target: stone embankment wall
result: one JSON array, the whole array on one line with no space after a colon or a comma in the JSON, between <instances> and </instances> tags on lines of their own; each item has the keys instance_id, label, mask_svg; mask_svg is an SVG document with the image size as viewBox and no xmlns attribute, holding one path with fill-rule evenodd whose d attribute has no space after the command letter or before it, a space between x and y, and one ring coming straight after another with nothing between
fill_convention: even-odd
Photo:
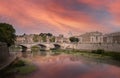
<instances>
[{"instance_id":1,"label":"stone embankment wall","mask_svg":"<svg viewBox=\"0 0 120 78\"><path fill-rule=\"evenodd\" d=\"M83 50L91 50L89 51L93 50L102 49L106 51L109 51L120 52L120 44L74 44L74 48L76 49Z\"/></svg>"},{"instance_id":2,"label":"stone embankment wall","mask_svg":"<svg viewBox=\"0 0 120 78\"><path fill-rule=\"evenodd\" d=\"M8 59L9 57L9 50L6 44L5 43L1 43L0 41L0 63L1 63Z\"/></svg>"}]
</instances>

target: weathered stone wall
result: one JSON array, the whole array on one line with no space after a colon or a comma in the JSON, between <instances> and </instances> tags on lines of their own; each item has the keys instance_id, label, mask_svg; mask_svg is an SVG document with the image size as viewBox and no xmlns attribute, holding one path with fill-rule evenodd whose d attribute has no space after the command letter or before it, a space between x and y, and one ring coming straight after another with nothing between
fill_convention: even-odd
<instances>
[{"instance_id":1,"label":"weathered stone wall","mask_svg":"<svg viewBox=\"0 0 120 78\"><path fill-rule=\"evenodd\" d=\"M76 44L78 45L74 45L74 48L81 50L93 50L102 49L106 51L109 51L120 52L120 44Z\"/></svg>"},{"instance_id":2,"label":"weathered stone wall","mask_svg":"<svg viewBox=\"0 0 120 78\"><path fill-rule=\"evenodd\" d=\"M1 43L0 41L0 63L1 63L8 59L9 57L9 51L7 45L5 43Z\"/></svg>"}]
</instances>

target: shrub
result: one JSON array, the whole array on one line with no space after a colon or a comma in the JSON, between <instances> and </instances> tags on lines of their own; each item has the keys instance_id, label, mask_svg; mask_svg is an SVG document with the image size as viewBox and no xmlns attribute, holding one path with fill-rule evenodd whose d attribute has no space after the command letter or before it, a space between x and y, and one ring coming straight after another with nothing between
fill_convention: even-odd
<instances>
[{"instance_id":1,"label":"shrub","mask_svg":"<svg viewBox=\"0 0 120 78\"><path fill-rule=\"evenodd\" d=\"M26 66L25 66L17 68L17 69L19 73L20 74L27 74L31 73L37 69L36 66L32 65L28 65Z\"/></svg>"},{"instance_id":2,"label":"shrub","mask_svg":"<svg viewBox=\"0 0 120 78\"><path fill-rule=\"evenodd\" d=\"M17 60L12 66L14 67L18 67L25 66L25 62L21 60Z\"/></svg>"},{"instance_id":3,"label":"shrub","mask_svg":"<svg viewBox=\"0 0 120 78\"><path fill-rule=\"evenodd\" d=\"M99 50L92 50L92 53L99 54L103 54L105 51L101 49L97 49Z\"/></svg>"},{"instance_id":4,"label":"shrub","mask_svg":"<svg viewBox=\"0 0 120 78\"><path fill-rule=\"evenodd\" d=\"M108 52L104 54L108 56L109 56L113 59L119 61L120 61L120 53L116 52Z\"/></svg>"},{"instance_id":5,"label":"shrub","mask_svg":"<svg viewBox=\"0 0 120 78\"><path fill-rule=\"evenodd\" d=\"M96 53L96 50L92 50L91 53Z\"/></svg>"},{"instance_id":6,"label":"shrub","mask_svg":"<svg viewBox=\"0 0 120 78\"><path fill-rule=\"evenodd\" d=\"M101 49L98 49L97 52L97 54L103 54L105 51Z\"/></svg>"}]
</instances>

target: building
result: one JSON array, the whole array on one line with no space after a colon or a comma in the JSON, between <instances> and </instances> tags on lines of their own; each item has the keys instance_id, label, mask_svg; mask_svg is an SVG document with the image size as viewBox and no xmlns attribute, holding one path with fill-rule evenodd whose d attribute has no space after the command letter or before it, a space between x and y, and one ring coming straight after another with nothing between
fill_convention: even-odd
<instances>
[{"instance_id":1,"label":"building","mask_svg":"<svg viewBox=\"0 0 120 78\"><path fill-rule=\"evenodd\" d=\"M32 34L28 35L24 34L25 35L21 35L17 36L16 40L16 44L20 44L29 43L42 42L49 42L47 43L52 42L54 41L55 43L54 39L53 41L54 36L46 36L48 35L41 36L37 34Z\"/></svg>"},{"instance_id":2,"label":"building","mask_svg":"<svg viewBox=\"0 0 120 78\"><path fill-rule=\"evenodd\" d=\"M58 43L70 43L70 42L69 38L65 38L61 33L58 37L55 37L55 42Z\"/></svg>"},{"instance_id":3,"label":"building","mask_svg":"<svg viewBox=\"0 0 120 78\"><path fill-rule=\"evenodd\" d=\"M25 37L21 36L17 36L16 38L16 42L14 43L18 44L26 42L25 41Z\"/></svg>"},{"instance_id":4,"label":"building","mask_svg":"<svg viewBox=\"0 0 120 78\"><path fill-rule=\"evenodd\" d=\"M28 35L25 35L25 43L33 43L34 42L33 39L34 35L32 34Z\"/></svg>"},{"instance_id":5,"label":"building","mask_svg":"<svg viewBox=\"0 0 120 78\"><path fill-rule=\"evenodd\" d=\"M69 38L63 38L63 42L66 43L70 43L70 42Z\"/></svg>"},{"instance_id":6,"label":"building","mask_svg":"<svg viewBox=\"0 0 120 78\"><path fill-rule=\"evenodd\" d=\"M115 33L106 34L104 35L103 42L106 43L120 43L120 32L113 32Z\"/></svg>"},{"instance_id":7,"label":"building","mask_svg":"<svg viewBox=\"0 0 120 78\"><path fill-rule=\"evenodd\" d=\"M103 43L103 34L101 32L95 31L97 32L88 32L79 36L76 37L79 38L79 43L86 43L84 44L91 43Z\"/></svg>"},{"instance_id":8,"label":"building","mask_svg":"<svg viewBox=\"0 0 120 78\"><path fill-rule=\"evenodd\" d=\"M16 42L16 44L29 43L33 43L34 42L33 39L34 35L30 34L32 35L28 35L24 34L25 35L21 35L17 36L15 44Z\"/></svg>"},{"instance_id":9,"label":"building","mask_svg":"<svg viewBox=\"0 0 120 78\"><path fill-rule=\"evenodd\" d=\"M55 42L58 43L63 43L63 40L64 36L62 35L58 35L60 36L55 37Z\"/></svg>"}]
</instances>

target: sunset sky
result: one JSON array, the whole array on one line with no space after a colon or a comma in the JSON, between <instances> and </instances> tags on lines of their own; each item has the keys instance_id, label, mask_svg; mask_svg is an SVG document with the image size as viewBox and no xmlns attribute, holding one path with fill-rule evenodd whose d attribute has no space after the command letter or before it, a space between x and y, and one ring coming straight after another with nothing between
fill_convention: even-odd
<instances>
[{"instance_id":1,"label":"sunset sky","mask_svg":"<svg viewBox=\"0 0 120 78\"><path fill-rule=\"evenodd\" d=\"M17 34L19 34L28 33L26 34L34 33L49 32L55 34L68 34L69 32L76 33L82 33L92 31L100 31L105 33L108 32L120 31L120 0L0 0L0 22L4 22L12 24L16 30Z\"/></svg>"}]
</instances>

